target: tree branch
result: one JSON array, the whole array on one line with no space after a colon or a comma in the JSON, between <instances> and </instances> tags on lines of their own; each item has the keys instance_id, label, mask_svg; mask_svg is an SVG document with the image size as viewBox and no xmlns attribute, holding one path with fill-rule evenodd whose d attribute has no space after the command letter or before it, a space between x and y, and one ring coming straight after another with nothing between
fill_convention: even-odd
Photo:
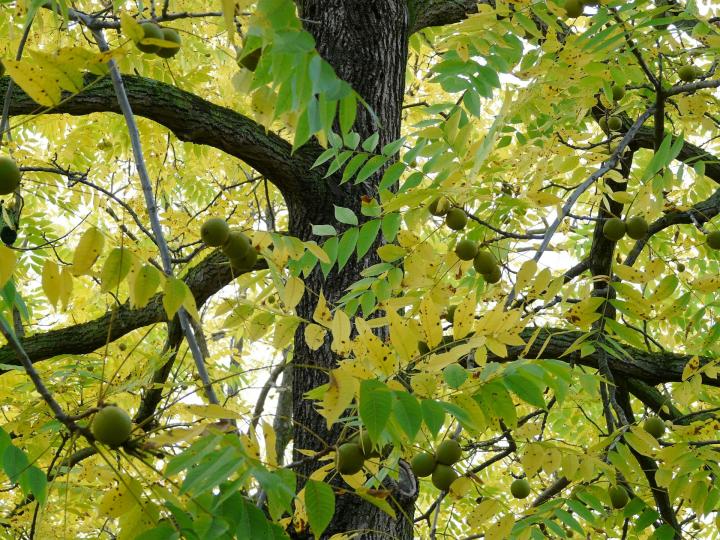
<instances>
[{"instance_id":1,"label":"tree branch","mask_svg":"<svg viewBox=\"0 0 720 540\"><path fill-rule=\"evenodd\" d=\"M22 339L21 343L32 363L64 354L87 354L105 345L108 340L113 341L139 328L168 321L162 303L162 294L156 294L143 309L134 309L127 303L95 320L61 329L53 330ZM195 298L198 307L232 280L233 276L227 259L220 251L216 251L188 272L184 279ZM0 362L12 365L20 365L11 346L7 345L0 348ZM266 268L266 263L261 258L252 271Z\"/></svg>"},{"instance_id":2,"label":"tree branch","mask_svg":"<svg viewBox=\"0 0 720 540\"><path fill-rule=\"evenodd\" d=\"M477 13L477 4L494 4L491 0L416 0L409 2L410 16L409 33L413 34L427 27L447 25L464 20L469 14Z\"/></svg>"},{"instance_id":3,"label":"tree branch","mask_svg":"<svg viewBox=\"0 0 720 540\"><path fill-rule=\"evenodd\" d=\"M273 182L283 194L302 192L306 184L318 180L310 170L318 151L310 144L291 154L292 147L290 143L240 113L212 103L193 94L179 89L171 85L143 77L123 75L123 80L133 112L160 124L170 130L182 141L211 146L242 160ZM9 110L11 116L34 114L66 114L81 116L96 112L121 113L110 78L96 80L87 76L86 81L90 86L76 95L63 94L63 102L55 108L46 110L41 107L19 88L15 88ZM0 95L4 94L10 81L10 77L1 77L0 82Z\"/></svg>"}]
</instances>

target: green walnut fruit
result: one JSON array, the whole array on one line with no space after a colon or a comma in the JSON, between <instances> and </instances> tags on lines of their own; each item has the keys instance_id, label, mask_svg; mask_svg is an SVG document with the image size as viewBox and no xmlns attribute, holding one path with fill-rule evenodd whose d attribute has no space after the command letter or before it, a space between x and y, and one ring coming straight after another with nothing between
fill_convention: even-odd
<instances>
[{"instance_id":1,"label":"green walnut fruit","mask_svg":"<svg viewBox=\"0 0 720 540\"><path fill-rule=\"evenodd\" d=\"M440 217L446 215L450 209L450 204L447 198L443 196L439 196L430 203L428 207L429 212L434 216Z\"/></svg>"},{"instance_id":2,"label":"green walnut fruit","mask_svg":"<svg viewBox=\"0 0 720 540\"><path fill-rule=\"evenodd\" d=\"M413 457L411 464L412 469L416 476L421 477L426 477L432 474L436 467L436 460L434 455L423 452Z\"/></svg>"},{"instance_id":3,"label":"green walnut fruit","mask_svg":"<svg viewBox=\"0 0 720 540\"><path fill-rule=\"evenodd\" d=\"M623 508L627 503L629 499L627 491L621 486L611 486L608 490L608 494L613 508L618 509Z\"/></svg>"},{"instance_id":4,"label":"green walnut fruit","mask_svg":"<svg viewBox=\"0 0 720 540\"><path fill-rule=\"evenodd\" d=\"M679 262L676 267L678 272L684 272L686 268L684 264Z\"/></svg>"},{"instance_id":5,"label":"green walnut fruit","mask_svg":"<svg viewBox=\"0 0 720 540\"><path fill-rule=\"evenodd\" d=\"M230 259L230 262L233 269L240 271L245 271L253 269L257 260L258 256L257 251L251 246L242 257Z\"/></svg>"},{"instance_id":6,"label":"green walnut fruit","mask_svg":"<svg viewBox=\"0 0 720 540\"><path fill-rule=\"evenodd\" d=\"M628 236L633 239L638 240L644 238L648 231L648 224L645 219L639 216L635 216L626 221L626 231Z\"/></svg>"},{"instance_id":7,"label":"green walnut fruit","mask_svg":"<svg viewBox=\"0 0 720 540\"><path fill-rule=\"evenodd\" d=\"M690 64L689 65L685 65L680 68L678 72L679 77L682 81L686 82L690 82L694 81L698 77L700 73L698 69L694 65Z\"/></svg>"},{"instance_id":8,"label":"green walnut fruit","mask_svg":"<svg viewBox=\"0 0 720 540\"><path fill-rule=\"evenodd\" d=\"M478 253L478 246L475 242L465 239L458 242L455 247L455 253L460 260L467 261L472 260Z\"/></svg>"},{"instance_id":9,"label":"green walnut fruit","mask_svg":"<svg viewBox=\"0 0 720 540\"><path fill-rule=\"evenodd\" d=\"M603 235L609 240L614 241L618 241L623 238L626 232L626 225L621 219L617 218L609 218L603 226Z\"/></svg>"},{"instance_id":10,"label":"green walnut fruit","mask_svg":"<svg viewBox=\"0 0 720 540\"><path fill-rule=\"evenodd\" d=\"M445 465L452 465L460 459L462 453L462 449L457 441L453 439L449 439L444 441L437 447L435 455L438 463Z\"/></svg>"},{"instance_id":11,"label":"green walnut fruit","mask_svg":"<svg viewBox=\"0 0 720 540\"><path fill-rule=\"evenodd\" d=\"M170 58L174 56L179 52L181 43L181 39L179 33L175 30L171 28L162 28L162 40L170 42L177 44L177 47L160 47L156 54L162 58Z\"/></svg>"},{"instance_id":12,"label":"green walnut fruit","mask_svg":"<svg viewBox=\"0 0 720 540\"><path fill-rule=\"evenodd\" d=\"M375 458L380 456L380 453L376 450L375 450L371 439L368 432L365 430L360 434L356 435L351 442L359 445L365 459L370 458Z\"/></svg>"},{"instance_id":13,"label":"green walnut fruit","mask_svg":"<svg viewBox=\"0 0 720 540\"><path fill-rule=\"evenodd\" d=\"M452 305L450 306L449 306L447 311L445 315L445 319L452 324L454 323L454 315L457 308L457 306L456 305Z\"/></svg>"},{"instance_id":14,"label":"green walnut fruit","mask_svg":"<svg viewBox=\"0 0 720 540\"><path fill-rule=\"evenodd\" d=\"M520 499L524 499L530 495L531 491L531 487L529 483L526 479L515 479L511 484L510 489L511 493L515 498Z\"/></svg>"},{"instance_id":15,"label":"green walnut fruit","mask_svg":"<svg viewBox=\"0 0 720 540\"><path fill-rule=\"evenodd\" d=\"M4 156L0 156L0 195L7 195L16 190L20 183L21 173L16 163L12 158Z\"/></svg>"},{"instance_id":16,"label":"green walnut fruit","mask_svg":"<svg viewBox=\"0 0 720 540\"><path fill-rule=\"evenodd\" d=\"M598 123L600 127L603 131L607 133L609 132L608 121L606 116L603 116L599 118Z\"/></svg>"},{"instance_id":17,"label":"green walnut fruit","mask_svg":"<svg viewBox=\"0 0 720 540\"><path fill-rule=\"evenodd\" d=\"M419 341L418 344L418 350L421 355L429 354L430 350L430 349L427 343L423 341Z\"/></svg>"},{"instance_id":18,"label":"green walnut fruit","mask_svg":"<svg viewBox=\"0 0 720 540\"><path fill-rule=\"evenodd\" d=\"M127 412L115 405L103 407L94 417L91 426L91 431L96 440L107 445L115 447L119 446L126 442L130 435L132 427L131 419Z\"/></svg>"},{"instance_id":19,"label":"green walnut fruit","mask_svg":"<svg viewBox=\"0 0 720 540\"><path fill-rule=\"evenodd\" d=\"M485 281L490 284L494 284L499 282L502 276L501 270L499 266L496 266L490 273L482 274Z\"/></svg>"},{"instance_id":20,"label":"green walnut fruit","mask_svg":"<svg viewBox=\"0 0 720 540\"><path fill-rule=\"evenodd\" d=\"M228 236L227 241L222 246L222 251L228 258L232 260L234 259L239 260L246 256L248 251L251 249L249 238L241 232L231 231Z\"/></svg>"},{"instance_id":21,"label":"green walnut fruit","mask_svg":"<svg viewBox=\"0 0 720 540\"><path fill-rule=\"evenodd\" d=\"M262 49L258 48L259 49L255 49L243 57L239 61L239 65L251 71L255 71L260 60L262 53Z\"/></svg>"},{"instance_id":22,"label":"green walnut fruit","mask_svg":"<svg viewBox=\"0 0 720 540\"><path fill-rule=\"evenodd\" d=\"M618 85L614 85L612 88L612 92L613 100L617 102L621 100L625 95L625 91L624 87Z\"/></svg>"},{"instance_id":23,"label":"green walnut fruit","mask_svg":"<svg viewBox=\"0 0 720 540\"><path fill-rule=\"evenodd\" d=\"M338 447L337 454L336 468L341 474L348 475L355 474L361 470L362 470L365 458L360 445L355 443L345 443Z\"/></svg>"},{"instance_id":24,"label":"green walnut fruit","mask_svg":"<svg viewBox=\"0 0 720 540\"><path fill-rule=\"evenodd\" d=\"M582 15L584 6L581 0L566 0L565 5L565 10L568 17L573 18L578 17Z\"/></svg>"},{"instance_id":25,"label":"green walnut fruit","mask_svg":"<svg viewBox=\"0 0 720 540\"><path fill-rule=\"evenodd\" d=\"M473 266L479 274L488 274L494 271L498 266L497 262L495 258L490 252L485 250L480 250L476 255L473 260Z\"/></svg>"},{"instance_id":26,"label":"green walnut fruit","mask_svg":"<svg viewBox=\"0 0 720 540\"><path fill-rule=\"evenodd\" d=\"M458 478L458 474L450 466L438 463L435 468L435 469L432 473L432 482L435 487L442 491L448 491L452 483Z\"/></svg>"},{"instance_id":27,"label":"green walnut fruit","mask_svg":"<svg viewBox=\"0 0 720 540\"><path fill-rule=\"evenodd\" d=\"M706 242L709 247L716 250L720 248L720 231L713 231L706 235Z\"/></svg>"},{"instance_id":28,"label":"green walnut fruit","mask_svg":"<svg viewBox=\"0 0 720 540\"><path fill-rule=\"evenodd\" d=\"M657 439L661 438L665 432L666 428L665 424L662 419L656 416L648 417L643 424L643 429L648 433Z\"/></svg>"},{"instance_id":29,"label":"green walnut fruit","mask_svg":"<svg viewBox=\"0 0 720 540\"><path fill-rule=\"evenodd\" d=\"M613 116L608 119L607 124L608 127L610 131L619 131L622 127L622 121L619 117L615 116Z\"/></svg>"},{"instance_id":30,"label":"green walnut fruit","mask_svg":"<svg viewBox=\"0 0 720 540\"><path fill-rule=\"evenodd\" d=\"M220 218L210 218L203 223L200 230L200 237L205 244L211 247L221 247L227 242L230 234L230 230L228 225L224 219Z\"/></svg>"},{"instance_id":31,"label":"green walnut fruit","mask_svg":"<svg viewBox=\"0 0 720 540\"><path fill-rule=\"evenodd\" d=\"M457 208L452 208L447 212L445 222L447 226L451 229L458 231L464 229L467 223L467 216L464 210Z\"/></svg>"},{"instance_id":32,"label":"green walnut fruit","mask_svg":"<svg viewBox=\"0 0 720 540\"><path fill-rule=\"evenodd\" d=\"M145 22L140 25L144 33L143 39L157 39L161 40L164 39L162 29L156 24L149 22ZM136 42L137 48L141 51L147 53L156 53L162 48L158 45L144 44L140 41Z\"/></svg>"}]
</instances>

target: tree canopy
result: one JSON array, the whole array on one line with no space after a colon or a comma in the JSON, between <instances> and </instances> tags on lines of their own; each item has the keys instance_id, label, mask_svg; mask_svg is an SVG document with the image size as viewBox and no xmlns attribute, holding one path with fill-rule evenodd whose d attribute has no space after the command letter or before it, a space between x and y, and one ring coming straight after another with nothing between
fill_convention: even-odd
<instances>
[{"instance_id":1,"label":"tree canopy","mask_svg":"<svg viewBox=\"0 0 720 540\"><path fill-rule=\"evenodd\" d=\"M720 538L719 373L720 199L719 7L710 2L649 1L257 0L121 2L0 0L0 372L3 422L0 428L0 538L232 539L381 538L537 539L562 538Z\"/></svg>"}]
</instances>

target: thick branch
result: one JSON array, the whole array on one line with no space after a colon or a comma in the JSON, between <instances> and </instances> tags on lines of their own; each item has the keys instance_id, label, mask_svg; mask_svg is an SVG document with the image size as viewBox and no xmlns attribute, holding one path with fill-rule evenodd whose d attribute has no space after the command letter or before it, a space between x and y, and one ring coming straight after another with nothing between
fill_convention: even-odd
<instances>
[{"instance_id":1,"label":"thick branch","mask_svg":"<svg viewBox=\"0 0 720 540\"><path fill-rule=\"evenodd\" d=\"M477 4L492 4L492 0L412 0L409 2L410 12L410 22L409 26L410 34L414 33L427 27L445 25L455 23L465 19L469 14L477 13Z\"/></svg>"},{"instance_id":2,"label":"thick branch","mask_svg":"<svg viewBox=\"0 0 720 540\"><path fill-rule=\"evenodd\" d=\"M284 194L301 191L303 183L316 180L310 170L316 152L308 146L291 155L291 144L240 113L215 104L165 83L141 77L128 75L123 77L130 103L135 114L159 123L174 133L180 140L214 147L242 160L273 182ZM15 89L10 105L10 114L15 116L35 113L52 114L60 113L81 116L96 112L120 112L111 81L107 78L98 81L86 80L87 88L75 96L63 95L65 101L55 108L45 111L19 88ZM10 79L3 76L0 80L0 95L4 94Z\"/></svg>"},{"instance_id":3,"label":"thick branch","mask_svg":"<svg viewBox=\"0 0 720 540\"><path fill-rule=\"evenodd\" d=\"M95 320L27 337L20 341L30 359L35 362L65 354L88 354L103 346L107 340L113 341L135 330L149 325L168 321L162 303L162 294L153 297L146 307L139 309L132 309L127 303ZM204 302L232 280L232 274L226 257L217 251L189 271L184 280L194 295L197 305L202 306ZM13 348L7 345L0 349L0 363L12 365L20 365ZM265 268L265 260L260 260L255 269Z\"/></svg>"}]
</instances>

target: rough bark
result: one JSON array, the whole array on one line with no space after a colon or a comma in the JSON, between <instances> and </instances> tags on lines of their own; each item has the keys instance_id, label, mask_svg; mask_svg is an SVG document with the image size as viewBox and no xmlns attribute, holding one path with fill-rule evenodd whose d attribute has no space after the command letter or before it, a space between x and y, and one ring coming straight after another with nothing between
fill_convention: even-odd
<instances>
[{"instance_id":1,"label":"rough bark","mask_svg":"<svg viewBox=\"0 0 720 540\"><path fill-rule=\"evenodd\" d=\"M469 14L476 13L478 4L494 4L492 0L411 0L408 2L410 11L410 34L414 33L427 27L451 24L465 19Z\"/></svg>"},{"instance_id":2,"label":"rough bark","mask_svg":"<svg viewBox=\"0 0 720 540\"><path fill-rule=\"evenodd\" d=\"M363 139L378 131L379 147L398 138L400 133L408 33L408 15L405 0L348 1L344 0L301 0L296 2L307 29L315 38L318 52L332 65L338 75L363 97L371 110L359 108L354 128ZM327 382L324 370L333 366L337 359L327 342L317 351L311 351L305 342L302 326L295 337L293 389L294 452L296 460L301 458L300 449L321 450L338 439L338 428L328 430L324 419L316 411L313 403L302 398L307 391ZM392 495L399 519L394 519L356 496L348 493L337 499L335 516L326 534L357 532L361 538L372 539L398 538L408 539L413 537L414 493L408 497L403 495L403 489L395 489ZM332 177L322 185L310 190L302 197L286 198L290 217L290 233L304 240L314 239L311 233L311 224L335 223L333 204L350 208L359 216L363 197L376 197L380 172L367 181L356 186L351 183L340 185L338 176ZM378 261L372 253L359 261L352 258L341 271L334 270L325 278L318 267L305 281L307 291L297 308L298 316L311 321L318 294L322 291L331 306L344 294L348 286L361 277L359 272ZM309 461L297 470L299 479L308 477L317 464ZM401 478L401 484L407 482L408 478Z\"/></svg>"}]
</instances>

